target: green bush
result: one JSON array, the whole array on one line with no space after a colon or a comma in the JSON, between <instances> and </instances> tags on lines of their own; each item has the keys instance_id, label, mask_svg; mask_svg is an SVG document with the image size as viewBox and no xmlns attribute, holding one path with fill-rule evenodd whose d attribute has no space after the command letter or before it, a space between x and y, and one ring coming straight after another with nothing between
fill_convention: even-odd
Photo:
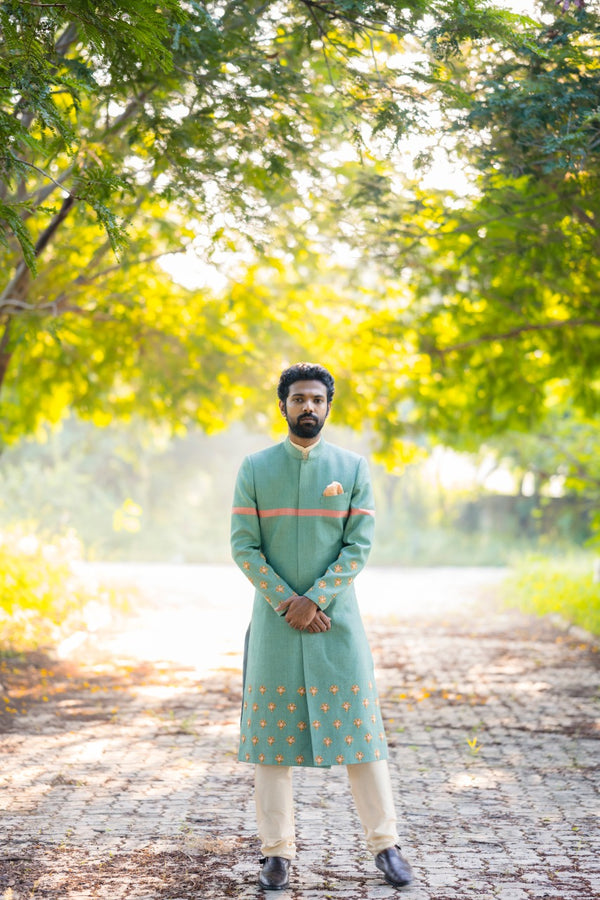
<instances>
[{"instance_id":1,"label":"green bush","mask_svg":"<svg viewBox=\"0 0 600 900\"><path fill-rule=\"evenodd\" d=\"M566 620L595 634L600 634L600 584L593 581L593 558L589 556L556 559L537 557L524 557L515 566L512 573L503 584L503 597L508 606L516 606L521 610L539 615L557 614Z\"/></svg>"},{"instance_id":2,"label":"green bush","mask_svg":"<svg viewBox=\"0 0 600 900\"><path fill-rule=\"evenodd\" d=\"M21 650L54 644L71 631L85 626L85 608L93 601L107 602L111 597L104 591L93 592L83 586L72 570L70 563L80 555L79 543L70 536L45 545L34 535L21 529L0 532L0 650Z\"/></svg>"}]
</instances>

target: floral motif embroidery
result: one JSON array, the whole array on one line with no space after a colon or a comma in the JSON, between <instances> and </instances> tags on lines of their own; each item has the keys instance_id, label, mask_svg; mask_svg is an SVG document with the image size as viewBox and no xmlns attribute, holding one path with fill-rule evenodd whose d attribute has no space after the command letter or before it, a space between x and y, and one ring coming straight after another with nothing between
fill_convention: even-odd
<instances>
[{"instance_id":1,"label":"floral motif embroidery","mask_svg":"<svg viewBox=\"0 0 600 900\"><path fill-rule=\"evenodd\" d=\"M281 696L282 695L286 692L286 688L284 686L280 685L276 688L277 693Z\"/></svg>"},{"instance_id":2,"label":"floral motif embroidery","mask_svg":"<svg viewBox=\"0 0 600 900\"><path fill-rule=\"evenodd\" d=\"M243 563L243 567L245 570L249 570L250 568L250 564L247 560Z\"/></svg>"},{"instance_id":3,"label":"floral motif embroidery","mask_svg":"<svg viewBox=\"0 0 600 900\"><path fill-rule=\"evenodd\" d=\"M295 712L295 711L297 708L296 704L292 702L290 702L287 706L287 708L291 714L292 713Z\"/></svg>"},{"instance_id":4,"label":"floral motif embroidery","mask_svg":"<svg viewBox=\"0 0 600 900\"><path fill-rule=\"evenodd\" d=\"M286 738L286 739L289 745L290 745L294 744L296 740L295 736L291 735Z\"/></svg>"},{"instance_id":5,"label":"floral motif embroidery","mask_svg":"<svg viewBox=\"0 0 600 900\"><path fill-rule=\"evenodd\" d=\"M336 695L338 693L339 689L337 685L334 684L330 686L329 691L334 695Z\"/></svg>"},{"instance_id":6,"label":"floral motif embroidery","mask_svg":"<svg viewBox=\"0 0 600 900\"><path fill-rule=\"evenodd\" d=\"M381 754L380 753L379 749L376 749L375 752L376 759L379 759Z\"/></svg>"},{"instance_id":7,"label":"floral motif embroidery","mask_svg":"<svg viewBox=\"0 0 600 900\"><path fill-rule=\"evenodd\" d=\"M347 713L351 707L351 703L349 701L345 701L342 705L342 707Z\"/></svg>"},{"instance_id":8,"label":"floral motif embroidery","mask_svg":"<svg viewBox=\"0 0 600 900\"><path fill-rule=\"evenodd\" d=\"M384 741L385 737L385 736L384 732L379 732L379 737L380 741Z\"/></svg>"},{"instance_id":9,"label":"floral motif embroidery","mask_svg":"<svg viewBox=\"0 0 600 900\"><path fill-rule=\"evenodd\" d=\"M329 737L327 737L323 739L323 743L328 747L332 744L332 739Z\"/></svg>"},{"instance_id":10,"label":"floral motif embroidery","mask_svg":"<svg viewBox=\"0 0 600 900\"><path fill-rule=\"evenodd\" d=\"M362 719L358 718L355 718L353 724L358 728L360 728L362 725Z\"/></svg>"},{"instance_id":11,"label":"floral motif embroidery","mask_svg":"<svg viewBox=\"0 0 600 900\"><path fill-rule=\"evenodd\" d=\"M345 738L345 742L349 745L351 745L353 742L353 738L351 735L347 735Z\"/></svg>"},{"instance_id":12,"label":"floral motif embroidery","mask_svg":"<svg viewBox=\"0 0 600 900\"><path fill-rule=\"evenodd\" d=\"M322 589L326 587L326 583L327 584L325 580L321 580L318 584L318 587Z\"/></svg>"},{"instance_id":13,"label":"floral motif embroidery","mask_svg":"<svg viewBox=\"0 0 600 900\"><path fill-rule=\"evenodd\" d=\"M264 580L260 582L260 587L262 590L266 590L268 586L268 583Z\"/></svg>"},{"instance_id":14,"label":"floral motif embroidery","mask_svg":"<svg viewBox=\"0 0 600 900\"><path fill-rule=\"evenodd\" d=\"M253 703L252 708L254 712L258 711L259 707L258 703L254 702L256 703Z\"/></svg>"},{"instance_id":15,"label":"floral motif embroidery","mask_svg":"<svg viewBox=\"0 0 600 900\"><path fill-rule=\"evenodd\" d=\"M319 720L314 720L312 723L312 727L318 730L321 726L321 724Z\"/></svg>"},{"instance_id":16,"label":"floral motif embroidery","mask_svg":"<svg viewBox=\"0 0 600 900\"><path fill-rule=\"evenodd\" d=\"M304 762L304 756L300 755L299 754L296 758L296 763L300 765L302 765Z\"/></svg>"},{"instance_id":17,"label":"floral motif embroidery","mask_svg":"<svg viewBox=\"0 0 600 900\"><path fill-rule=\"evenodd\" d=\"M318 599L320 604L324 604L326 601L326 595L319 595Z\"/></svg>"},{"instance_id":18,"label":"floral motif embroidery","mask_svg":"<svg viewBox=\"0 0 600 900\"><path fill-rule=\"evenodd\" d=\"M364 737L365 741L369 744L372 740L373 739L371 734L367 732Z\"/></svg>"},{"instance_id":19,"label":"floral motif embroidery","mask_svg":"<svg viewBox=\"0 0 600 900\"><path fill-rule=\"evenodd\" d=\"M282 754L277 754L275 757L277 763L280 764L284 761L284 758Z\"/></svg>"},{"instance_id":20,"label":"floral motif embroidery","mask_svg":"<svg viewBox=\"0 0 600 900\"><path fill-rule=\"evenodd\" d=\"M373 685L372 681L369 681L368 684L369 689L371 690L373 689Z\"/></svg>"},{"instance_id":21,"label":"floral motif embroidery","mask_svg":"<svg viewBox=\"0 0 600 900\"><path fill-rule=\"evenodd\" d=\"M259 572L262 574L267 574L268 570L268 567L264 565L262 565L261 567L260 565Z\"/></svg>"},{"instance_id":22,"label":"floral motif embroidery","mask_svg":"<svg viewBox=\"0 0 600 900\"><path fill-rule=\"evenodd\" d=\"M258 736L253 736L252 739L252 743L255 747L258 744L259 740Z\"/></svg>"},{"instance_id":23,"label":"floral motif embroidery","mask_svg":"<svg viewBox=\"0 0 600 900\"><path fill-rule=\"evenodd\" d=\"M340 728L342 724L341 720L337 719L335 720L334 720L333 724L336 729L338 729Z\"/></svg>"},{"instance_id":24,"label":"floral motif embroidery","mask_svg":"<svg viewBox=\"0 0 600 900\"><path fill-rule=\"evenodd\" d=\"M243 734L241 736L241 742L242 744L246 742L246 736L247 735Z\"/></svg>"},{"instance_id":25,"label":"floral motif embroidery","mask_svg":"<svg viewBox=\"0 0 600 900\"><path fill-rule=\"evenodd\" d=\"M351 561L350 565L351 567L351 569L356 570L358 567L358 563L355 561Z\"/></svg>"},{"instance_id":26,"label":"floral motif embroidery","mask_svg":"<svg viewBox=\"0 0 600 900\"><path fill-rule=\"evenodd\" d=\"M356 684L355 684L351 687L351 691L356 695L360 691L360 687Z\"/></svg>"},{"instance_id":27,"label":"floral motif embroidery","mask_svg":"<svg viewBox=\"0 0 600 900\"><path fill-rule=\"evenodd\" d=\"M264 719L261 719L259 723L261 728L262 728L266 727L267 723L268 722Z\"/></svg>"},{"instance_id":28,"label":"floral motif embroidery","mask_svg":"<svg viewBox=\"0 0 600 900\"><path fill-rule=\"evenodd\" d=\"M353 580L354 580L353 577L349 577L347 581L348 584L352 584Z\"/></svg>"},{"instance_id":29,"label":"floral motif embroidery","mask_svg":"<svg viewBox=\"0 0 600 900\"><path fill-rule=\"evenodd\" d=\"M338 573L343 571L343 567L339 564L336 564L334 567L334 572Z\"/></svg>"},{"instance_id":30,"label":"floral motif embroidery","mask_svg":"<svg viewBox=\"0 0 600 900\"><path fill-rule=\"evenodd\" d=\"M248 706L247 701L244 701L243 707L245 711L246 710Z\"/></svg>"},{"instance_id":31,"label":"floral motif embroidery","mask_svg":"<svg viewBox=\"0 0 600 900\"><path fill-rule=\"evenodd\" d=\"M377 719L376 713L371 716L371 721L374 725L376 723Z\"/></svg>"},{"instance_id":32,"label":"floral motif embroidery","mask_svg":"<svg viewBox=\"0 0 600 900\"><path fill-rule=\"evenodd\" d=\"M260 763L264 762L265 758L265 754L264 753L260 753L258 757Z\"/></svg>"},{"instance_id":33,"label":"floral motif embroidery","mask_svg":"<svg viewBox=\"0 0 600 900\"><path fill-rule=\"evenodd\" d=\"M341 585L342 583L342 579L338 577L336 577L334 581L334 584L336 587Z\"/></svg>"},{"instance_id":34,"label":"floral motif embroidery","mask_svg":"<svg viewBox=\"0 0 600 900\"><path fill-rule=\"evenodd\" d=\"M263 695L265 694L267 689L266 686L262 685L259 688L259 692Z\"/></svg>"},{"instance_id":35,"label":"floral motif embroidery","mask_svg":"<svg viewBox=\"0 0 600 900\"><path fill-rule=\"evenodd\" d=\"M344 756L341 754L340 754L336 756L336 761L338 764L342 764L344 761Z\"/></svg>"},{"instance_id":36,"label":"floral motif embroidery","mask_svg":"<svg viewBox=\"0 0 600 900\"><path fill-rule=\"evenodd\" d=\"M301 696L303 696L306 694L306 690L305 687L300 687L297 689L297 693Z\"/></svg>"},{"instance_id":37,"label":"floral motif embroidery","mask_svg":"<svg viewBox=\"0 0 600 900\"><path fill-rule=\"evenodd\" d=\"M287 724L285 720L280 719L277 723L278 727L281 729L285 728Z\"/></svg>"},{"instance_id":38,"label":"floral motif embroidery","mask_svg":"<svg viewBox=\"0 0 600 900\"><path fill-rule=\"evenodd\" d=\"M364 757L364 753L361 751L357 751L355 754L355 758L359 761L361 761Z\"/></svg>"},{"instance_id":39,"label":"floral motif embroidery","mask_svg":"<svg viewBox=\"0 0 600 900\"><path fill-rule=\"evenodd\" d=\"M309 689L310 694L314 697L318 692L318 688L315 686L311 686Z\"/></svg>"},{"instance_id":40,"label":"floral motif embroidery","mask_svg":"<svg viewBox=\"0 0 600 900\"><path fill-rule=\"evenodd\" d=\"M270 712L273 712L276 708L276 702L275 704L272 700L270 703L269 701L268 708Z\"/></svg>"},{"instance_id":41,"label":"floral motif embroidery","mask_svg":"<svg viewBox=\"0 0 600 900\"><path fill-rule=\"evenodd\" d=\"M368 698L364 698L362 702L363 702L364 707L367 708L369 705L369 700Z\"/></svg>"},{"instance_id":42,"label":"floral motif embroidery","mask_svg":"<svg viewBox=\"0 0 600 900\"><path fill-rule=\"evenodd\" d=\"M250 755L251 754L247 753L245 755L245 759L248 763L250 760Z\"/></svg>"},{"instance_id":43,"label":"floral motif embroidery","mask_svg":"<svg viewBox=\"0 0 600 900\"><path fill-rule=\"evenodd\" d=\"M324 702L320 706L320 710L321 708L322 712L326 713L328 712L330 708L329 704Z\"/></svg>"},{"instance_id":44,"label":"floral motif embroidery","mask_svg":"<svg viewBox=\"0 0 600 900\"><path fill-rule=\"evenodd\" d=\"M268 736L267 738L267 742L270 746L274 744L272 743L275 743L275 737L271 736Z\"/></svg>"},{"instance_id":45,"label":"floral motif embroidery","mask_svg":"<svg viewBox=\"0 0 600 900\"><path fill-rule=\"evenodd\" d=\"M323 757L319 755L316 755L315 757L315 761L319 766L323 761Z\"/></svg>"},{"instance_id":46,"label":"floral motif embroidery","mask_svg":"<svg viewBox=\"0 0 600 900\"><path fill-rule=\"evenodd\" d=\"M297 726L299 730L304 731L307 727L307 723L303 721L299 721L301 722L298 722Z\"/></svg>"},{"instance_id":47,"label":"floral motif embroidery","mask_svg":"<svg viewBox=\"0 0 600 900\"><path fill-rule=\"evenodd\" d=\"M248 693L252 693L252 685L248 685L247 691Z\"/></svg>"},{"instance_id":48,"label":"floral motif embroidery","mask_svg":"<svg viewBox=\"0 0 600 900\"><path fill-rule=\"evenodd\" d=\"M277 591L275 592L283 593L285 590L283 586L284 585L277 585L275 589Z\"/></svg>"}]
</instances>

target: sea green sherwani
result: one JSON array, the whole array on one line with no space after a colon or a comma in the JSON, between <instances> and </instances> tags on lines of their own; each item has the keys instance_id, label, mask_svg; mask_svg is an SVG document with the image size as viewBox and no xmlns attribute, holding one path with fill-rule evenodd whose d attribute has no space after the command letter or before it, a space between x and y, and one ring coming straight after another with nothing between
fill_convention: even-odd
<instances>
[{"instance_id":1,"label":"sea green sherwani","mask_svg":"<svg viewBox=\"0 0 600 900\"><path fill-rule=\"evenodd\" d=\"M232 515L232 551L235 561L256 588L247 650L239 759L251 763L292 766L325 766L366 762L387 758L387 747L375 683L372 658L357 605L353 581L368 558L374 525L373 497L367 464L363 457L320 440L307 457L288 440L245 458L237 478ZM294 594L309 596L331 619L331 630L315 634L292 629L274 608ZM340 482L344 493L326 497L323 490L334 481Z\"/></svg>"}]
</instances>

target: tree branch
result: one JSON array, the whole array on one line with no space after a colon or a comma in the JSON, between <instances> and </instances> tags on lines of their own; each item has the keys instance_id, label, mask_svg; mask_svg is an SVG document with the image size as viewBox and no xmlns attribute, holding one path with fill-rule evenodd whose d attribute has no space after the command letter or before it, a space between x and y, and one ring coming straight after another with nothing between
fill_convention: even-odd
<instances>
[{"instance_id":1,"label":"tree branch","mask_svg":"<svg viewBox=\"0 0 600 900\"><path fill-rule=\"evenodd\" d=\"M545 323L523 325L502 333L482 336L444 348L432 347L427 348L427 352L433 355L444 357L448 354L495 341L508 340L518 337L523 333L534 332L571 327L589 327L600 328L600 320L571 319L567 320L551 320Z\"/></svg>"},{"instance_id":2,"label":"tree branch","mask_svg":"<svg viewBox=\"0 0 600 900\"><path fill-rule=\"evenodd\" d=\"M3 334L0 343L0 388L1 388L5 378L12 355L8 348L10 337L11 321L11 317L7 317L5 321Z\"/></svg>"},{"instance_id":3,"label":"tree branch","mask_svg":"<svg viewBox=\"0 0 600 900\"><path fill-rule=\"evenodd\" d=\"M35 313L43 315L50 311L52 315L57 316L64 312L74 312L80 315L89 315L95 318L104 316L93 309L86 309L82 307L68 305L71 294L71 291L64 291L53 300L42 304L30 303L15 297L7 297L0 301L0 314L4 313L11 315L19 311ZM120 264L116 264L92 275L86 275L82 272L71 284L71 289L89 285L101 278L105 277L122 268ZM149 265L167 254L163 251L153 255L136 260L134 266ZM187 248L184 247L168 252L173 255L185 252Z\"/></svg>"}]
</instances>

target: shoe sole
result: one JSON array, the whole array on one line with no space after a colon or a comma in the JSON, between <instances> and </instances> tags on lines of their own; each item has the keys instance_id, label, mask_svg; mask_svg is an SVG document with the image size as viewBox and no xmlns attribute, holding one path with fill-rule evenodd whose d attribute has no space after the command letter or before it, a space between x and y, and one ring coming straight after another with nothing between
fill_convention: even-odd
<instances>
[{"instance_id":1,"label":"shoe sole","mask_svg":"<svg viewBox=\"0 0 600 900\"><path fill-rule=\"evenodd\" d=\"M398 889L409 886L412 882L412 880L400 882L393 881L388 878L384 876L385 882L391 886Z\"/></svg>"},{"instance_id":2,"label":"shoe sole","mask_svg":"<svg viewBox=\"0 0 600 900\"><path fill-rule=\"evenodd\" d=\"M382 873L385 882L393 887L398 888L406 887L412 884L413 879L412 878L405 881L399 882L391 880L384 872L379 866L376 866L378 870Z\"/></svg>"}]
</instances>

